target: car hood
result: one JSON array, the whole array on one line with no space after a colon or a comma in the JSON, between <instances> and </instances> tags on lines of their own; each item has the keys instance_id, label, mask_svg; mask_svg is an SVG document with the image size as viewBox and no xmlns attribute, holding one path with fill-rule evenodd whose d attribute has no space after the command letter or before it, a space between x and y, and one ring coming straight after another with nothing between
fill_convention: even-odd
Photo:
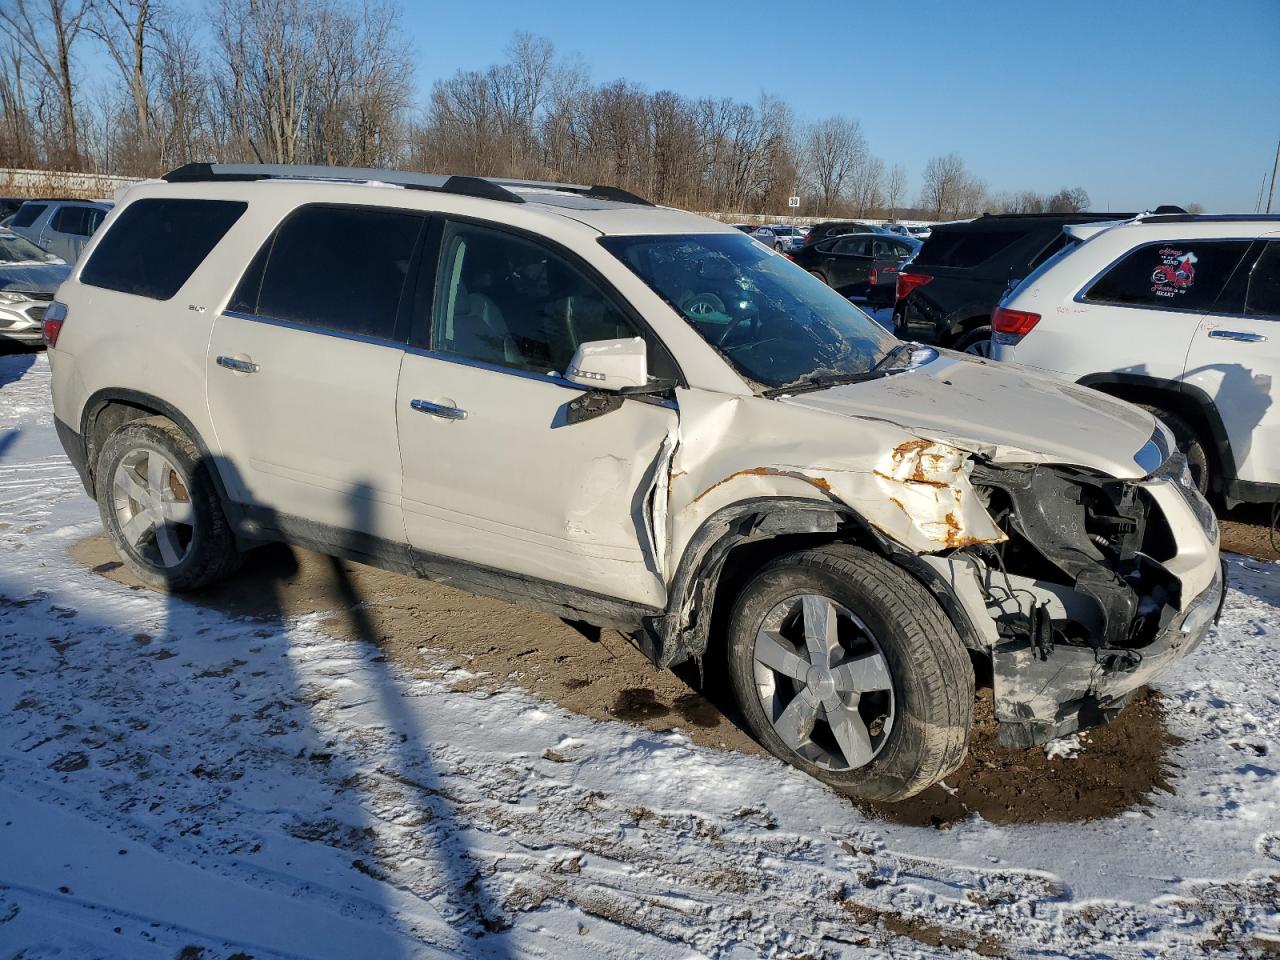
<instances>
[{"instance_id":1,"label":"car hood","mask_svg":"<svg viewBox=\"0 0 1280 960\"><path fill-rule=\"evenodd\" d=\"M973 451L999 462L1046 462L1074 464L1124 479L1143 477L1153 466L1141 467L1134 457L1150 440L1156 428L1154 418L1142 409L1093 390L1020 367L941 350L934 358L903 372L873 380L780 398L781 402L837 414L892 422L918 435Z\"/></svg>"},{"instance_id":2,"label":"car hood","mask_svg":"<svg viewBox=\"0 0 1280 960\"><path fill-rule=\"evenodd\" d=\"M0 264L0 290L8 290L37 293L53 294L71 271L71 266L63 262L48 263Z\"/></svg>"}]
</instances>

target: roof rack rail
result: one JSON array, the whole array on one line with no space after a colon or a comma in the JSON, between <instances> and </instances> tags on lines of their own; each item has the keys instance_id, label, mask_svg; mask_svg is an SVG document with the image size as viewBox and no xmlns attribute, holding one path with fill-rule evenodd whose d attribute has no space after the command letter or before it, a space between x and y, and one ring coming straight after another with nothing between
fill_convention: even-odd
<instances>
[{"instance_id":1,"label":"roof rack rail","mask_svg":"<svg viewBox=\"0 0 1280 960\"><path fill-rule=\"evenodd\" d=\"M329 181L350 181L386 183L407 188L462 195L505 202L526 202L516 189L541 189L575 194L594 199L653 206L651 202L619 188L460 175L442 175L368 168L338 167L315 165L189 163L163 175L164 181L178 183L222 181L255 181L271 179L305 179Z\"/></svg>"}]
</instances>

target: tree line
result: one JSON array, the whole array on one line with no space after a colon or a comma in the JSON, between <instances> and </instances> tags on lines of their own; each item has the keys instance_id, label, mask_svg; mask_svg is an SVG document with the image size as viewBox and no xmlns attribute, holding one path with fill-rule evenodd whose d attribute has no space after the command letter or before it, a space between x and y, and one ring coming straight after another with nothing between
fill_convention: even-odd
<instances>
[{"instance_id":1,"label":"tree line","mask_svg":"<svg viewBox=\"0 0 1280 960\"><path fill-rule=\"evenodd\" d=\"M614 185L662 203L699 211L786 213L788 196L802 197L801 215L949 219L991 212L1075 211L1088 207L1088 195L1079 187L1051 193L992 193L955 152L931 158L915 191L904 167L873 154L858 121L843 114L803 123L786 102L766 94L751 102L647 90L625 80L594 82L579 59L561 55L548 38L515 32L503 60L482 70L464 69L434 83L424 104L417 102L414 56L395 0L210 0L197 17L173 0L0 0L0 166L152 176L190 161L293 163L394 167L439 172ZM112 81L86 95L80 63L93 47L112 67Z\"/></svg>"}]
</instances>

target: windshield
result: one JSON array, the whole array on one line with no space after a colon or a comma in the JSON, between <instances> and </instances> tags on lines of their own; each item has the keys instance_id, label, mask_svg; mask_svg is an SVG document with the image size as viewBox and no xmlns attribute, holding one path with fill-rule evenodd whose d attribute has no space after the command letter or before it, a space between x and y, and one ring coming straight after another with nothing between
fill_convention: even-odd
<instances>
[{"instance_id":1,"label":"windshield","mask_svg":"<svg viewBox=\"0 0 1280 960\"><path fill-rule=\"evenodd\" d=\"M0 234L0 264L25 263L36 262L40 263L57 261L58 257L48 253L26 239L14 234Z\"/></svg>"},{"instance_id":2,"label":"windshield","mask_svg":"<svg viewBox=\"0 0 1280 960\"><path fill-rule=\"evenodd\" d=\"M794 263L740 234L620 236L602 238L600 243L678 311L704 339L718 349L740 373L772 389L867 374L879 366L898 341L863 312Z\"/></svg>"}]
</instances>

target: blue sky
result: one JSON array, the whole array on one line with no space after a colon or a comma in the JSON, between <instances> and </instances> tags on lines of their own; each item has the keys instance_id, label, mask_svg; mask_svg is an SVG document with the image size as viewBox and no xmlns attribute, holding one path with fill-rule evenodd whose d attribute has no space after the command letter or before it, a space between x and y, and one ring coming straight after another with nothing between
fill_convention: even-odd
<instances>
[{"instance_id":1,"label":"blue sky","mask_svg":"<svg viewBox=\"0 0 1280 960\"><path fill-rule=\"evenodd\" d=\"M859 2L646 0L640 3L492 0L476 3L404 1L404 23L418 58L417 81L424 95L434 80L462 68L482 68L500 59L513 31L524 30L550 37L561 52L578 54L596 81L624 78L653 89L754 100L763 90L785 98L805 120L840 112L858 118L874 153L909 170L914 197L923 165L932 154L956 151L994 191L1085 186L1097 209L1141 209L1161 203L1201 202L1210 211L1253 211L1264 174L1269 174L1280 134L1280 0L997 2L922 0Z\"/></svg>"}]
</instances>

